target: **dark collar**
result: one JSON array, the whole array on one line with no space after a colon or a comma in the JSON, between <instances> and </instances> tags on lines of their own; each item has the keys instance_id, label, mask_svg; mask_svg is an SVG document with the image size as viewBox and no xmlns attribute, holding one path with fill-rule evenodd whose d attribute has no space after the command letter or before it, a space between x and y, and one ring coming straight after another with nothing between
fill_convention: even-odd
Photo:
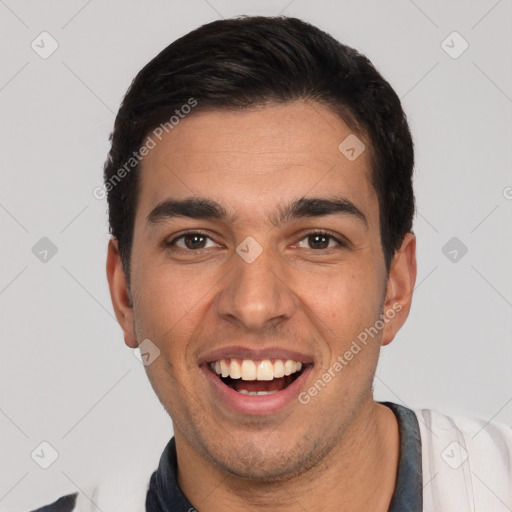
<instances>
[{"instance_id":1,"label":"dark collar","mask_svg":"<svg viewBox=\"0 0 512 512\"><path fill-rule=\"evenodd\" d=\"M389 402L379 402L391 409L397 418L400 434L400 453L396 484L388 512L421 512L423 507L422 457L421 441L418 422L415 413L411 410L403 406Z\"/></svg>"},{"instance_id":2,"label":"dark collar","mask_svg":"<svg viewBox=\"0 0 512 512\"><path fill-rule=\"evenodd\" d=\"M418 423L415 413L411 410L400 405L389 402L379 402L391 409L397 418L400 432L400 456L395 489L388 512L422 512L422 466L421 443ZM181 490L177 481L177 457L174 436L165 448L160 460L158 469L152 474L146 500L146 512L190 512L195 510Z\"/></svg>"}]
</instances>

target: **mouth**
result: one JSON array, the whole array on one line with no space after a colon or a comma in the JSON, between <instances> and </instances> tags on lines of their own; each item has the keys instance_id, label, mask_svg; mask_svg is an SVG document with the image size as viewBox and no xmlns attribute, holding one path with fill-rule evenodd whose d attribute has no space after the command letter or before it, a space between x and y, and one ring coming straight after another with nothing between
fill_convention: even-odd
<instances>
[{"instance_id":1,"label":"mouth","mask_svg":"<svg viewBox=\"0 0 512 512\"><path fill-rule=\"evenodd\" d=\"M202 366L214 390L223 403L240 413L247 414L267 414L277 412L293 402L305 384L307 376L312 369L314 363L289 359L258 359L224 358L208 362Z\"/></svg>"},{"instance_id":2,"label":"mouth","mask_svg":"<svg viewBox=\"0 0 512 512\"><path fill-rule=\"evenodd\" d=\"M278 359L273 360L267 359L256 361L248 359L223 359L212 362L210 362L208 366L212 373L221 380L223 384L239 393L252 396L263 396L277 393L285 389L302 375L308 365L290 359L286 360Z\"/></svg>"}]
</instances>

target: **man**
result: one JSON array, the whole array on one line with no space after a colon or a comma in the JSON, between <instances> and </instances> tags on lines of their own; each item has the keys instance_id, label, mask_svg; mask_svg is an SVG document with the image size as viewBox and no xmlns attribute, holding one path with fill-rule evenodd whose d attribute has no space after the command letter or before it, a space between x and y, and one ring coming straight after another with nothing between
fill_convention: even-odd
<instances>
[{"instance_id":1,"label":"man","mask_svg":"<svg viewBox=\"0 0 512 512\"><path fill-rule=\"evenodd\" d=\"M137 475L135 464L124 477L98 485L92 494L69 495L40 511L96 510L171 511L422 511L510 510L512 499L510 476L512 433L508 426L375 401L371 390L381 347L390 343L408 317L416 275L415 236L412 231L414 200L412 185L413 143L398 96L365 57L316 28L295 18L244 17L208 23L171 44L139 72L122 102L111 137L112 147L104 169L112 239L108 247L107 274L114 310L129 348L140 347L150 382L173 422L174 434L154 472Z\"/></svg>"}]
</instances>

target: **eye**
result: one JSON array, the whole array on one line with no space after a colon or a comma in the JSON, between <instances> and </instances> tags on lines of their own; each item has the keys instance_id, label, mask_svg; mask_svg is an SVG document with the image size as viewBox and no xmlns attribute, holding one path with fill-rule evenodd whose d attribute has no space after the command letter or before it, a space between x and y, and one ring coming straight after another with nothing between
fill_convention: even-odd
<instances>
[{"instance_id":1,"label":"eye","mask_svg":"<svg viewBox=\"0 0 512 512\"><path fill-rule=\"evenodd\" d=\"M218 247L218 244L210 237L204 233L197 231L182 234L166 242L166 247L176 247L181 250L186 251L198 251L212 247ZM305 248L315 250L321 250L330 249L337 246L346 247L346 244L339 239L336 234L326 230L317 230L309 233L300 240L297 245L301 248ZM301 245L305 240L309 247L305 247ZM206 246L209 240L213 245Z\"/></svg>"},{"instance_id":2,"label":"eye","mask_svg":"<svg viewBox=\"0 0 512 512\"><path fill-rule=\"evenodd\" d=\"M185 251L189 250L194 251L209 248L204 246L207 239L213 242L213 246L218 246L210 237L203 233L199 232L190 232L181 235L165 243L168 246L175 246ZM180 242L184 242L180 246Z\"/></svg>"},{"instance_id":3,"label":"eye","mask_svg":"<svg viewBox=\"0 0 512 512\"><path fill-rule=\"evenodd\" d=\"M344 246L346 245L336 237L334 233L324 230L318 230L309 233L299 241L299 245L304 239L309 243L309 247L304 247L315 250L328 249L334 247L329 245L329 241L333 241L339 246Z\"/></svg>"}]
</instances>

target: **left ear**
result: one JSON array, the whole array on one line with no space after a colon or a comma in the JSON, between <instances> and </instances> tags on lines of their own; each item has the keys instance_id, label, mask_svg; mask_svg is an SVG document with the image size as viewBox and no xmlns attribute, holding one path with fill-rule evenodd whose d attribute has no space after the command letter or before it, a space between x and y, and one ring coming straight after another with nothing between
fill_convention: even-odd
<instances>
[{"instance_id":1,"label":"left ear","mask_svg":"<svg viewBox=\"0 0 512 512\"><path fill-rule=\"evenodd\" d=\"M405 235L400 248L395 254L391 266L388 278L385 302L384 307L384 326L381 343L382 346L389 344L394 338L396 334L406 321L410 310L416 277L417 266L416 261L416 238L414 233L410 232Z\"/></svg>"}]
</instances>

